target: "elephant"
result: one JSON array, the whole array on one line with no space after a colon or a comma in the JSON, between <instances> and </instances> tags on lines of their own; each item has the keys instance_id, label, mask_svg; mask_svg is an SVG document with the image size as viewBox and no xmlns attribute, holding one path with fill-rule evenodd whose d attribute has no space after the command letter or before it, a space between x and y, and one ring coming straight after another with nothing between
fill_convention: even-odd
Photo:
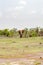
<instances>
[{"instance_id":1,"label":"elephant","mask_svg":"<svg viewBox=\"0 0 43 65\"><path fill-rule=\"evenodd\" d=\"M18 33L19 31L20 38L22 38L24 31L25 30L19 30Z\"/></svg>"}]
</instances>

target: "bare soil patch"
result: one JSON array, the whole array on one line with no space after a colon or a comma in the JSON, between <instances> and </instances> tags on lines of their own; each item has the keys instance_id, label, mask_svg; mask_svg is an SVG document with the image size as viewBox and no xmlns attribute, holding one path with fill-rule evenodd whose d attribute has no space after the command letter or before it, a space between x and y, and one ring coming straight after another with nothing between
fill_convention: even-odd
<instances>
[{"instance_id":1,"label":"bare soil patch","mask_svg":"<svg viewBox=\"0 0 43 65\"><path fill-rule=\"evenodd\" d=\"M11 64L12 65L33 65L35 61L37 61L41 63L41 65L43 65L43 52L38 52L40 53L36 53L32 54L34 53L25 55L25 58L16 58L4 59L5 58L1 59L0 57L0 64L7 63Z\"/></svg>"}]
</instances>

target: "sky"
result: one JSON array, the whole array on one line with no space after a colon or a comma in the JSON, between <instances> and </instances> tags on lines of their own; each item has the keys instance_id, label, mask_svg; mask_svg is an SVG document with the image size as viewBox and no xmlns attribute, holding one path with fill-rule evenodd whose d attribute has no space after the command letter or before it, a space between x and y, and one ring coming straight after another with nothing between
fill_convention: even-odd
<instances>
[{"instance_id":1,"label":"sky","mask_svg":"<svg viewBox=\"0 0 43 65\"><path fill-rule=\"evenodd\" d=\"M43 0L0 0L0 29L10 28L8 29L15 28L19 29L28 28L41 27L43 27Z\"/></svg>"}]
</instances>

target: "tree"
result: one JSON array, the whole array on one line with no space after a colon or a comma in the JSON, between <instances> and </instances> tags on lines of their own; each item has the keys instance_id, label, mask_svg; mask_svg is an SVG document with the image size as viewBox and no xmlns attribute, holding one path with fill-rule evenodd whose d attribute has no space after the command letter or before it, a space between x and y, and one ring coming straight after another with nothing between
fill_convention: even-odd
<instances>
[{"instance_id":1,"label":"tree","mask_svg":"<svg viewBox=\"0 0 43 65\"><path fill-rule=\"evenodd\" d=\"M30 29L29 32L29 37L36 37L37 35L36 29L34 28L35 29Z\"/></svg>"},{"instance_id":2,"label":"tree","mask_svg":"<svg viewBox=\"0 0 43 65\"><path fill-rule=\"evenodd\" d=\"M43 36L43 28L41 28L39 32L39 36Z\"/></svg>"},{"instance_id":3,"label":"tree","mask_svg":"<svg viewBox=\"0 0 43 65\"><path fill-rule=\"evenodd\" d=\"M2 32L3 35L5 36L9 36L9 32L8 29L4 29Z\"/></svg>"},{"instance_id":4,"label":"tree","mask_svg":"<svg viewBox=\"0 0 43 65\"><path fill-rule=\"evenodd\" d=\"M26 38L29 36L28 32L28 28L25 28L24 30L23 37Z\"/></svg>"},{"instance_id":5,"label":"tree","mask_svg":"<svg viewBox=\"0 0 43 65\"><path fill-rule=\"evenodd\" d=\"M15 31L11 30L9 32L9 37L13 37L14 36L14 32Z\"/></svg>"},{"instance_id":6,"label":"tree","mask_svg":"<svg viewBox=\"0 0 43 65\"><path fill-rule=\"evenodd\" d=\"M18 35L17 29L15 28L14 28L10 30L9 33L9 37L17 37Z\"/></svg>"},{"instance_id":7,"label":"tree","mask_svg":"<svg viewBox=\"0 0 43 65\"><path fill-rule=\"evenodd\" d=\"M3 34L3 31L1 29L0 31L0 36L4 35Z\"/></svg>"}]
</instances>

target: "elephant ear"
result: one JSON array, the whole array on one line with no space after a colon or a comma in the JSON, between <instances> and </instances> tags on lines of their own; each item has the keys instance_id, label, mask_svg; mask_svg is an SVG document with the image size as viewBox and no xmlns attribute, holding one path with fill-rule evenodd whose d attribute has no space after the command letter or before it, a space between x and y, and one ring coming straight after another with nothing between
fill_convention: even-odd
<instances>
[{"instance_id":1,"label":"elephant ear","mask_svg":"<svg viewBox=\"0 0 43 65\"><path fill-rule=\"evenodd\" d=\"M22 30L22 33L24 33L24 30Z\"/></svg>"},{"instance_id":2,"label":"elephant ear","mask_svg":"<svg viewBox=\"0 0 43 65\"><path fill-rule=\"evenodd\" d=\"M21 33L19 29L18 33L19 31L19 35Z\"/></svg>"}]
</instances>

